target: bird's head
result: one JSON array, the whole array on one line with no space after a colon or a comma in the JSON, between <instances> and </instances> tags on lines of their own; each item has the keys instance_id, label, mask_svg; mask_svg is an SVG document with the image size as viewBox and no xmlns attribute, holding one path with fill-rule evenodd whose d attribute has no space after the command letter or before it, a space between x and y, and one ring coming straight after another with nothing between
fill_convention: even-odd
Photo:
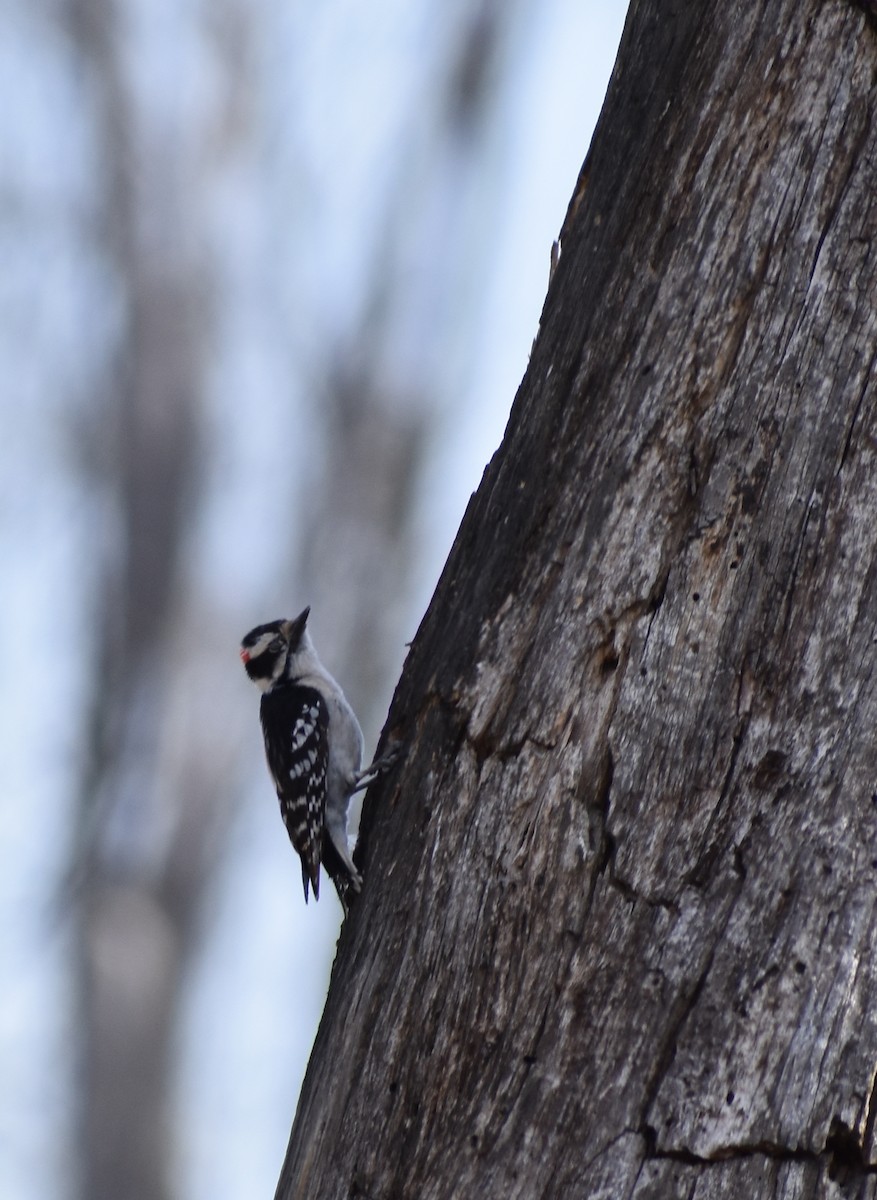
<instances>
[{"instance_id":1,"label":"bird's head","mask_svg":"<svg viewBox=\"0 0 877 1200\"><path fill-rule=\"evenodd\" d=\"M263 691L268 691L286 675L289 661L302 647L307 637L306 627L309 611L309 607L292 620L278 620L257 626L244 636L241 644L240 658L250 679Z\"/></svg>"}]
</instances>

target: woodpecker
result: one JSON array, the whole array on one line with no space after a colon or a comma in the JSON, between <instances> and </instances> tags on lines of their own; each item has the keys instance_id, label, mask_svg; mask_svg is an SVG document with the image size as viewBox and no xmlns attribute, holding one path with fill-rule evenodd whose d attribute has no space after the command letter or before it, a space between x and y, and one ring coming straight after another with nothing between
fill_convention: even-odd
<instances>
[{"instance_id":1,"label":"woodpecker","mask_svg":"<svg viewBox=\"0 0 877 1200\"><path fill-rule=\"evenodd\" d=\"M241 641L240 656L248 676L262 692L260 712L267 762L279 799L281 812L291 842L300 856L305 902L311 889L318 900L321 863L332 880L346 915L351 894L360 892L362 878L350 855L347 828L350 798L390 766L398 756L395 751L362 770L363 737L360 725L340 686L320 662L307 629L309 606L292 620L277 620L253 628Z\"/></svg>"}]
</instances>

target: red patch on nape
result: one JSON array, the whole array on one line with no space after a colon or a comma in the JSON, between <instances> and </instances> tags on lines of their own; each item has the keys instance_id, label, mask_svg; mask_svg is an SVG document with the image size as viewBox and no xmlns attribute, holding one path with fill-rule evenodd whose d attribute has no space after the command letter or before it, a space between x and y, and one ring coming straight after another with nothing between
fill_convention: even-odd
<instances>
[{"instance_id":1,"label":"red patch on nape","mask_svg":"<svg viewBox=\"0 0 877 1200\"><path fill-rule=\"evenodd\" d=\"M239 653L242 663L246 665L250 660L250 654L245 648L241 648Z\"/></svg>"}]
</instances>

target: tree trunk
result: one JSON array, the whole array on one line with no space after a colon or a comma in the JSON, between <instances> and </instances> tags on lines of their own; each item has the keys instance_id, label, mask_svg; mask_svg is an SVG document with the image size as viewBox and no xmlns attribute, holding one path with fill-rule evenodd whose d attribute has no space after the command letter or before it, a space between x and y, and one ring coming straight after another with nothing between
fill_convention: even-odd
<instances>
[{"instance_id":1,"label":"tree trunk","mask_svg":"<svg viewBox=\"0 0 877 1200\"><path fill-rule=\"evenodd\" d=\"M408 759L367 800L359 849L367 884L342 933L330 994L299 1105L277 1197L661 1197L801 1197L877 1194L874 1081L877 1070L877 958L871 949L877 881L877 519L877 255L877 31L870 15L848 0L689 4L634 2L603 115L573 199L533 355L501 446L472 502L398 688L387 728L409 743Z\"/></svg>"}]
</instances>

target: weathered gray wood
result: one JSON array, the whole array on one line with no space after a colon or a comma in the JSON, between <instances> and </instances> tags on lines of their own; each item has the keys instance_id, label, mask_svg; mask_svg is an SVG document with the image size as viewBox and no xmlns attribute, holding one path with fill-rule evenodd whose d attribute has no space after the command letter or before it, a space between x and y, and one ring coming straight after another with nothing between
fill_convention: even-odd
<instances>
[{"instance_id":1,"label":"weathered gray wood","mask_svg":"<svg viewBox=\"0 0 877 1200\"><path fill-rule=\"evenodd\" d=\"M840 0L682 4L634 2L602 119L569 212L539 335L502 444L472 502L397 691L388 725L412 746L407 763L369 797L362 834L365 890L343 931L332 984L278 1188L278 1197L697 1197L874 1196L877 954L873 946L877 868L877 252L877 32L862 8Z\"/></svg>"}]
</instances>

